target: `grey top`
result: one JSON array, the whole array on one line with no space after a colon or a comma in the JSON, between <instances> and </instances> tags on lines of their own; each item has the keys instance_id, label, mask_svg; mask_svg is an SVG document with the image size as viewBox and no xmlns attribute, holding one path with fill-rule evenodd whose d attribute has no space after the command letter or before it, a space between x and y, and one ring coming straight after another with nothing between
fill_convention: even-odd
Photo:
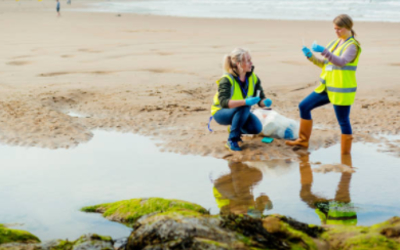
<instances>
[{"instance_id":1,"label":"grey top","mask_svg":"<svg viewBox=\"0 0 400 250\"><path fill-rule=\"evenodd\" d=\"M335 65L341 67L345 66L346 64L355 60L358 52L358 48L356 45L352 44L348 46L348 47L345 51L341 56L337 56L332 53L327 49L326 49L320 54L322 55L330 62ZM321 68L324 66L324 62L325 60L317 58L313 55L308 59L314 64ZM338 45L333 52L339 47L343 44L343 40L341 40Z\"/></svg>"}]
</instances>

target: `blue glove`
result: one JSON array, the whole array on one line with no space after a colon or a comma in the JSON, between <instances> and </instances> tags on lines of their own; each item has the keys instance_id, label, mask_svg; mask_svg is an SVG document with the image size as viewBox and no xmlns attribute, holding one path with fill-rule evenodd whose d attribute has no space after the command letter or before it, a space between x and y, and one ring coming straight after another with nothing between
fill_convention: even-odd
<instances>
[{"instance_id":1,"label":"blue glove","mask_svg":"<svg viewBox=\"0 0 400 250\"><path fill-rule=\"evenodd\" d=\"M266 107L270 107L272 103L272 100L268 98L263 101L263 102Z\"/></svg>"},{"instance_id":2,"label":"blue glove","mask_svg":"<svg viewBox=\"0 0 400 250\"><path fill-rule=\"evenodd\" d=\"M303 45L302 51L304 55L308 58L310 58L312 55L312 53L310 49L304 46Z\"/></svg>"},{"instance_id":3,"label":"blue glove","mask_svg":"<svg viewBox=\"0 0 400 250\"><path fill-rule=\"evenodd\" d=\"M313 46L311 47L313 51L322 53L325 49L326 48L322 46L315 43L315 42L311 45Z\"/></svg>"},{"instance_id":4,"label":"blue glove","mask_svg":"<svg viewBox=\"0 0 400 250\"><path fill-rule=\"evenodd\" d=\"M260 101L260 97L249 97L251 98L247 98L245 99L245 103L247 106L251 106L256 104Z\"/></svg>"}]
</instances>

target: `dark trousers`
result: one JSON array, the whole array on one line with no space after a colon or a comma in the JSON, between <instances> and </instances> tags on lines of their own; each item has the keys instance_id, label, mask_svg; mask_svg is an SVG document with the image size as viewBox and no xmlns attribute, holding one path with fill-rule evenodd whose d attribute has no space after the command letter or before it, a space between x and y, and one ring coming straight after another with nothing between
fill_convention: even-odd
<instances>
[{"instance_id":1,"label":"dark trousers","mask_svg":"<svg viewBox=\"0 0 400 250\"><path fill-rule=\"evenodd\" d=\"M320 93L312 92L311 94L301 101L299 105L300 115L301 118L307 120L312 120L311 111L316 108L330 103L327 93L325 92ZM333 105L335 111L336 117L340 126L342 134L352 134L352 130L349 117L350 113L351 106L345 106Z\"/></svg>"},{"instance_id":2,"label":"dark trousers","mask_svg":"<svg viewBox=\"0 0 400 250\"><path fill-rule=\"evenodd\" d=\"M231 125L230 133L228 140L235 141L241 140L240 139L241 134L259 134L262 130L262 125L259 119L255 115L250 112L250 106L244 106L230 109L222 109L216 112L213 116L216 122L222 125Z\"/></svg>"}]
</instances>

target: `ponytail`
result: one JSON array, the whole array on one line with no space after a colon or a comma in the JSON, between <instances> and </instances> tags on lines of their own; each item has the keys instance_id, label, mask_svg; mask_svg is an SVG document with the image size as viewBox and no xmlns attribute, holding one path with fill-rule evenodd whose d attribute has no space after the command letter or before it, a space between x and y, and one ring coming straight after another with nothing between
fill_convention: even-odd
<instances>
[{"instance_id":1,"label":"ponytail","mask_svg":"<svg viewBox=\"0 0 400 250\"><path fill-rule=\"evenodd\" d=\"M356 39L355 38L356 34L357 35L355 31L352 29L351 30L351 31L354 41L355 39L360 46L362 44Z\"/></svg>"},{"instance_id":2,"label":"ponytail","mask_svg":"<svg viewBox=\"0 0 400 250\"><path fill-rule=\"evenodd\" d=\"M239 48L235 48L229 55L225 55L223 59L223 69L224 73L227 73L232 75L236 77L239 76L238 72L238 67L240 67L240 65L243 59L245 54L249 54L249 51L245 49Z\"/></svg>"}]
</instances>

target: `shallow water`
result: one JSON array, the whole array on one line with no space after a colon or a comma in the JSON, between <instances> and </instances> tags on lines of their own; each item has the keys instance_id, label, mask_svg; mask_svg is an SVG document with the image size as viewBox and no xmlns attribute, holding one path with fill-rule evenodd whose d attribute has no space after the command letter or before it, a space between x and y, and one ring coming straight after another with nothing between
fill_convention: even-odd
<instances>
[{"instance_id":1,"label":"shallow water","mask_svg":"<svg viewBox=\"0 0 400 250\"><path fill-rule=\"evenodd\" d=\"M339 146L319 150L306 157L302 157L303 162L275 161L244 164L227 162L209 157L187 156L170 153L161 153L152 140L143 136L113 132L94 131L94 138L89 142L69 150L63 149L53 150L34 148L13 147L1 145L0 168L2 175L0 181L0 223L19 223L17 227L31 232L43 240L58 238L75 239L84 233L97 233L117 238L129 236L130 229L117 223L107 221L98 214L88 214L78 211L84 206L127 199L143 197L157 197L181 199L197 203L210 210L212 214L218 213L220 209L238 213L249 213L255 216L266 207L264 214L281 213L309 223L320 224L320 220L314 209L315 197L319 197L318 202L329 200L344 201L353 205L356 212L358 225L370 225L400 214L400 200L396 199L400 184L396 181L400 173L400 159L389 155L377 152L375 145L354 144L352 162L356 172L352 174L345 174L330 172L325 174L312 172L312 168L319 168L321 164L308 164L308 162L320 162L324 164L340 163Z\"/></svg>"}]
</instances>

